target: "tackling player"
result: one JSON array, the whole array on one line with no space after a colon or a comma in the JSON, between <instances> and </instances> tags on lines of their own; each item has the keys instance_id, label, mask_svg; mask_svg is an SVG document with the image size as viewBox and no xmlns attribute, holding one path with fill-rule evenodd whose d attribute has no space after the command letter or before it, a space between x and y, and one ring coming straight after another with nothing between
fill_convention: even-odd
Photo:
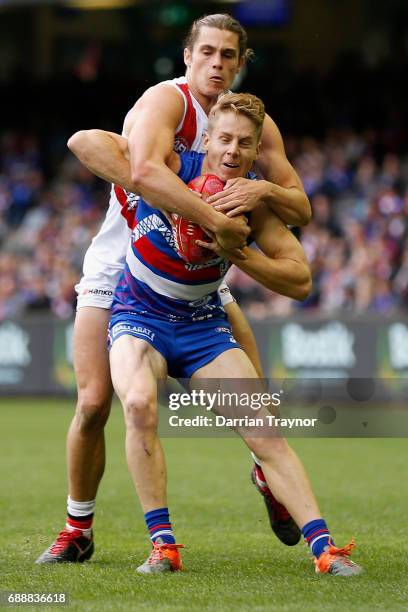
<instances>
[{"instance_id":1,"label":"tackling player","mask_svg":"<svg viewBox=\"0 0 408 612\"><path fill-rule=\"evenodd\" d=\"M246 225L207 206L189 191L180 179L166 167L166 161L174 146L201 150L207 115L220 93L228 89L245 61L246 51L246 34L238 22L226 15L211 15L194 22L187 40L185 52L186 76L151 88L140 99L126 117L123 133L128 139L131 168L131 191L139 192L153 204L159 205L164 198L170 208L215 232L221 244L226 248L243 246L247 235ZM78 531L89 539L95 505L95 496L105 465L104 428L110 410L112 390L105 340L113 293L124 264L125 251L130 233L119 212L118 199L124 194L112 192L111 203L106 219L85 257L83 277L78 287L78 310L75 322L74 341L74 364L78 390L77 409L68 433L67 446L69 489L67 525L47 554L40 557L37 562L81 561L92 555L93 545L85 541L80 545L74 533ZM228 183L221 204L239 206L245 211L251 211L263 200L287 223L302 225L310 218L310 206L299 179L286 158L279 130L268 116L263 131L259 167L267 181L247 181L243 178ZM71 147L90 168L106 179L112 173L118 185L124 183L113 171L118 168L117 148L98 147L98 134L94 132L81 132L71 139ZM292 521L275 502L269 490L262 488L276 530L281 538L288 543L287 534L279 531L280 526L289 527L289 540L293 543L299 539L299 532ZM250 355L253 362L257 363L255 343L245 320L235 304L230 304L228 311L240 325L234 324L234 333ZM259 469L258 489L263 475Z\"/></svg>"}]
</instances>

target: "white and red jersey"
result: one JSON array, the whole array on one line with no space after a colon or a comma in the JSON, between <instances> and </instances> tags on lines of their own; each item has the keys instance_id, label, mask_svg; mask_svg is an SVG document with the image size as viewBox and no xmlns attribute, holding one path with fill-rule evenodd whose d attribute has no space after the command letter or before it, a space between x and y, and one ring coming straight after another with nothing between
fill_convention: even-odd
<instances>
[{"instance_id":1,"label":"white and red jersey","mask_svg":"<svg viewBox=\"0 0 408 612\"><path fill-rule=\"evenodd\" d=\"M83 266L83 276L76 288L79 298L79 305L94 305L106 308L110 308L114 291L123 268L131 233L121 213L121 201L127 198L126 192L121 188L112 186L108 211L104 221L98 233L93 239L91 244L86 253ZM184 113L176 130L174 150L179 153L190 149L201 153L203 149L203 141L208 122L207 115L196 99L191 94L185 77L180 77L175 79L162 82L177 89L184 100Z\"/></svg>"},{"instance_id":2,"label":"white and red jersey","mask_svg":"<svg viewBox=\"0 0 408 612\"><path fill-rule=\"evenodd\" d=\"M184 114L176 130L174 147L174 151L178 153L182 153L188 150L199 152L204 152L203 144L204 136L206 132L208 124L208 119L207 115L199 103L190 92L186 77L181 77L173 80L166 81L163 83L174 86L182 94L184 101Z\"/></svg>"}]
</instances>

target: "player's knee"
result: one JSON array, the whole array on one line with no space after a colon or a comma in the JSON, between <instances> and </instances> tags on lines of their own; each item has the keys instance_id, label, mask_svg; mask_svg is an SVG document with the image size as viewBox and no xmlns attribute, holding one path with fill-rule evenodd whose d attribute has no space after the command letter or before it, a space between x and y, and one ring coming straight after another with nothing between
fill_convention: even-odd
<instances>
[{"instance_id":1,"label":"player's knee","mask_svg":"<svg viewBox=\"0 0 408 612\"><path fill-rule=\"evenodd\" d=\"M97 395L87 394L79 395L75 417L79 430L84 433L97 430L103 430L109 416L111 403L111 397L98 397Z\"/></svg>"},{"instance_id":2,"label":"player's knee","mask_svg":"<svg viewBox=\"0 0 408 612\"><path fill-rule=\"evenodd\" d=\"M123 403L124 409L126 427L128 429L136 430L140 432L144 432L149 431L154 433L157 429L158 420L156 399L153 394L146 392L133 392L127 396Z\"/></svg>"}]
</instances>

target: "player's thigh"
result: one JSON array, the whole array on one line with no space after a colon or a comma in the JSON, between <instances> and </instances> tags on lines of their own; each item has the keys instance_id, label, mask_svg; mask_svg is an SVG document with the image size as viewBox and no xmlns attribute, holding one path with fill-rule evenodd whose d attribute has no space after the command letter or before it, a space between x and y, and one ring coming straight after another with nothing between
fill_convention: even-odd
<instances>
[{"instance_id":1,"label":"player's thigh","mask_svg":"<svg viewBox=\"0 0 408 612\"><path fill-rule=\"evenodd\" d=\"M252 363L245 352L240 349L231 349L220 354L210 363L196 371L191 379L190 388L201 389L208 393L217 394L217 402L212 409L219 415L238 420L239 424L233 428L244 440L250 449L256 452L263 447L258 439L269 435L267 416L270 408L270 398L266 392L264 385L264 381L260 379ZM246 426L246 417L252 418L259 417L259 424ZM262 403L259 401L262 396Z\"/></svg>"},{"instance_id":2,"label":"player's thigh","mask_svg":"<svg viewBox=\"0 0 408 612\"><path fill-rule=\"evenodd\" d=\"M124 334L113 342L110 352L110 356L111 374L114 388L122 402L127 402L131 398L139 396L156 396L157 380L167 377L167 362L160 352L144 340L132 336L128 334Z\"/></svg>"},{"instance_id":3,"label":"player's thigh","mask_svg":"<svg viewBox=\"0 0 408 612\"><path fill-rule=\"evenodd\" d=\"M236 348L224 351L220 354L212 361L199 369L192 375L192 379L209 378L220 378L227 379L236 378L245 379L258 378L256 370L245 352L241 349Z\"/></svg>"},{"instance_id":4,"label":"player's thigh","mask_svg":"<svg viewBox=\"0 0 408 612\"><path fill-rule=\"evenodd\" d=\"M93 397L92 402L109 402L112 394L112 387L107 346L107 333L110 316L110 310L96 307L82 307L77 312L74 327L73 353L75 374L79 393L86 393Z\"/></svg>"}]
</instances>

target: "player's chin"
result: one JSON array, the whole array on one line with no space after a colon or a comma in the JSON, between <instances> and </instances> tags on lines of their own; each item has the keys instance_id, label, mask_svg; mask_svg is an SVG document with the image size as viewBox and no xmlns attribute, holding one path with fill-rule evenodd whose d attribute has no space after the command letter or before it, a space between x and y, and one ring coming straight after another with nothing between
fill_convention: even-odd
<instances>
[{"instance_id":1,"label":"player's chin","mask_svg":"<svg viewBox=\"0 0 408 612\"><path fill-rule=\"evenodd\" d=\"M217 174L219 178L225 182L226 182L231 179L237 178L243 175L240 167L234 168L229 168L223 165L219 167Z\"/></svg>"},{"instance_id":2,"label":"player's chin","mask_svg":"<svg viewBox=\"0 0 408 612\"><path fill-rule=\"evenodd\" d=\"M215 96L219 96L220 94L225 92L225 86L223 81L209 81L208 86L208 94L206 95Z\"/></svg>"}]
</instances>

